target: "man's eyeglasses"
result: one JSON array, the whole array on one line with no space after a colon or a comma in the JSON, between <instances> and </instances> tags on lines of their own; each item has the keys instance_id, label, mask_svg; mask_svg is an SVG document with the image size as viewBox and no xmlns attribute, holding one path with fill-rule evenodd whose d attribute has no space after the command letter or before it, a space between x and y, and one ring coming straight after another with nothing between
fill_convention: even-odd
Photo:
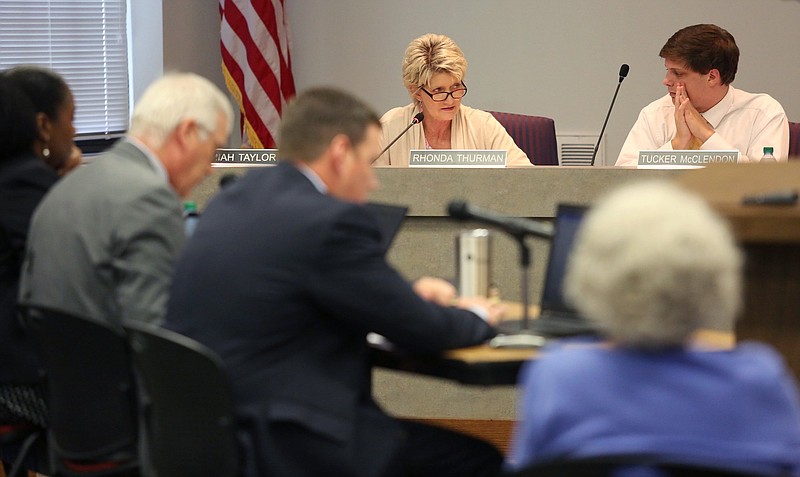
<instances>
[{"instance_id":1,"label":"man's eyeglasses","mask_svg":"<svg viewBox=\"0 0 800 477\"><path fill-rule=\"evenodd\" d=\"M435 102L443 102L447 100L448 96L452 96L454 100L455 99L460 99L464 97L467 93L467 89L466 84L462 82L463 87L449 92L441 92L431 93L426 90L422 87L419 88L424 92Z\"/></svg>"}]
</instances>

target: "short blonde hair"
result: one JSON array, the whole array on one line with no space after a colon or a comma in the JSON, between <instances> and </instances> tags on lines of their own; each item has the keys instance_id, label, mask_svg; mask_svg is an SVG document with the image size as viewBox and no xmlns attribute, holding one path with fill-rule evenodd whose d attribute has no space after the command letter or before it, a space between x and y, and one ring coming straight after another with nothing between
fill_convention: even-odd
<instances>
[{"instance_id":1,"label":"short blonde hair","mask_svg":"<svg viewBox=\"0 0 800 477\"><path fill-rule=\"evenodd\" d=\"M418 88L429 84L433 75L440 73L450 73L460 81L464 79L467 69L467 62L462 51L454 41L446 36L438 34L428 33L411 41L406 50L402 66L402 78L405 86L412 95Z\"/></svg>"},{"instance_id":2,"label":"short blonde hair","mask_svg":"<svg viewBox=\"0 0 800 477\"><path fill-rule=\"evenodd\" d=\"M601 200L587 216L578 234L565 279L565 295L583 315L596 323L604 334L620 345L642 348L660 348L684 344L693 331L704 327L731 328L741 305L741 276L742 259L725 222L699 197L667 182L646 182L625 186Z\"/></svg>"}]
</instances>

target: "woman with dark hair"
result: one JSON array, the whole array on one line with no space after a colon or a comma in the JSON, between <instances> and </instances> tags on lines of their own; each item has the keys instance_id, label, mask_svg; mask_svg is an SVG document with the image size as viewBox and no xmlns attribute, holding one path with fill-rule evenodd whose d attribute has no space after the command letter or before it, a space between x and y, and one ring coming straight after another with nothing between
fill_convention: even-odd
<instances>
[{"instance_id":1,"label":"woman with dark hair","mask_svg":"<svg viewBox=\"0 0 800 477\"><path fill-rule=\"evenodd\" d=\"M74 142L75 130L73 124L75 108L71 90L63 78L51 70L33 66L18 66L3 73L9 80L24 92L33 104L36 115L37 134L32 146L32 151L62 176L82 163L80 152Z\"/></svg>"},{"instance_id":2,"label":"woman with dark hair","mask_svg":"<svg viewBox=\"0 0 800 477\"><path fill-rule=\"evenodd\" d=\"M74 110L72 95L64 80L52 71L33 67L19 67L0 74L0 429L13 430L46 426L46 410L38 375L39 361L33 345L19 325L16 309L20 270L27 240L29 224L35 208L60 175L80 164L80 154L74 154L72 117ZM4 446L0 460L8 461L14 458L14 450Z\"/></svg>"}]
</instances>

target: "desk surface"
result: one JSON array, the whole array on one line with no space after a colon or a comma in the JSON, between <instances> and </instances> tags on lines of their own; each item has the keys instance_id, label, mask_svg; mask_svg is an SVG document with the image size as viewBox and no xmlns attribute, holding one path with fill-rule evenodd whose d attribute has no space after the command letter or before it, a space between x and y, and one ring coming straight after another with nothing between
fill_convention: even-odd
<instances>
[{"instance_id":1,"label":"desk surface","mask_svg":"<svg viewBox=\"0 0 800 477\"><path fill-rule=\"evenodd\" d=\"M523 349L517 348L494 348L486 344L446 351L443 356L448 359L460 360L466 363L483 363L504 362L523 361L536 357L538 350L534 348ZM698 330L693 339L693 344L711 349L729 349L735 346L735 339L733 333L715 330Z\"/></svg>"},{"instance_id":2,"label":"desk surface","mask_svg":"<svg viewBox=\"0 0 800 477\"><path fill-rule=\"evenodd\" d=\"M457 381L463 384L482 385L515 385L522 363L534 357L538 351L533 348L494 348L486 344L444 351L439 355L411 355L401 351L384 348L372 348L372 363L376 366ZM522 308L519 303L506 303L506 315L511 319L520 317ZM529 308L529 314L534 317L538 316L539 307L534 305Z\"/></svg>"},{"instance_id":3,"label":"desk surface","mask_svg":"<svg viewBox=\"0 0 800 477\"><path fill-rule=\"evenodd\" d=\"M480 385L513 385L517 383L520 368L527 360L536 358L539 352L538 348L494 348L486 344L446 351L439 355L412 355L400 351L374 348L372 352L372 362L376 366L457 381L463 384ZM735 345L735 336L729 332L703 329L696 332L692 339L692 345L708 349L732 349ZM519 305L510 304L509 318L520 316ZM538 313L538 307L531 307L531 314L535 317Z\"/></svg>"}]
</instances>

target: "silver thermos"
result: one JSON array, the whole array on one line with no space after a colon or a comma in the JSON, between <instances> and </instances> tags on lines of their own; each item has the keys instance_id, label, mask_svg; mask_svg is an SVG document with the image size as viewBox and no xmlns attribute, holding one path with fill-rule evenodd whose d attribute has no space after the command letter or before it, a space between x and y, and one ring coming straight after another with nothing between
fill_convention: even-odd
<instances>
[{"instance_id":1,"label":"silver thermos","mask_svg":"<svg viewBox=\"0 0 800 477\"><path fill-rule=\"evenodd\" d=\"M491 282L491 259L490 255L491 243L491 235L487 229L474 229L461 232L456 238L456 269L458 280L458 289L461 296L475 296L488 297L489 289Z\"/></svg>"}]
</instances>

